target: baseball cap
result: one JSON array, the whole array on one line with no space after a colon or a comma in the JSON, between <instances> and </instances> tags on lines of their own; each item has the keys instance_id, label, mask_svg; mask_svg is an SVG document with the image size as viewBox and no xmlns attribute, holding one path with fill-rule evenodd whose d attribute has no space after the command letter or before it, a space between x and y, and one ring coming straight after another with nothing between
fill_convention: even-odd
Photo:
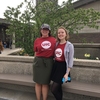
<instances>
[{"instance_id":1,"label":"baseball cap","mask_svg":"<svg viewBox=\"0 0 100 100\"><path fill-rule=\"evenodd\" d=\"M51 29L49 25L47 24L42 24L41 29L45 29L44 28L49 30L50 32Z\"/></svg>"}]
</instances>

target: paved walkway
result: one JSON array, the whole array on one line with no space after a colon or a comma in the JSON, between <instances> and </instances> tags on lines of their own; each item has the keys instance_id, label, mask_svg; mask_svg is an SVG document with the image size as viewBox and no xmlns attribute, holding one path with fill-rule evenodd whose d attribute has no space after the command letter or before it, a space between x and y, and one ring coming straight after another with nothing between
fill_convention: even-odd
<instances>
[{"instance_id":1,"label":"paved walkway","mask_svg":"<svg viewBox=\"0 0 100 100\"><path fill-rule=\"evenodd\" d=\"M0 55L1 56L5 56L15 52L17 52L21 50L21 48L17 48L13 49L5 48Z\"/></svg>"}]
</instances>

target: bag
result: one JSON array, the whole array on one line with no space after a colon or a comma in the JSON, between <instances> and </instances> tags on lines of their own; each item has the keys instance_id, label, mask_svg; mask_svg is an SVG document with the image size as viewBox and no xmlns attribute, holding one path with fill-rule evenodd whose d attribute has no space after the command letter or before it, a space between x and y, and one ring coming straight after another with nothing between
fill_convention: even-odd
<instances>
[{"instance_id":1,"label":"bag","mask_svg":"<svg viewBox=\"0 0 100 100\"><path fill-rule=\"evenodd\" d=\"M67 80L64 78L62 78L62 82L64 83L71 82L71 78L70 71L68 75L68 80Z\"/></svg>"}]
</instances>

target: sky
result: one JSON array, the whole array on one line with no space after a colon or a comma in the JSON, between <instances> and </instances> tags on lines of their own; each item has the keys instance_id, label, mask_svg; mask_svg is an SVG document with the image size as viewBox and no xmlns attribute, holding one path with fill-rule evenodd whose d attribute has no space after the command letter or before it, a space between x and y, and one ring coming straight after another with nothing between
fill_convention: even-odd
<instances>
[{"instance_id":1,"label":"sky","mask_svg":"<svg viewBox=\"0 0 100 100\"><path fill-rule=\"evenodd\" d=\"M5 11L6 9L7 11L7 6L11 7L15 7L16 9L17 5L18 5L25 0L3 0L1 1L0 2L0 18L4 18L4 15L3 15ZM65 1L66 3L67 0L58 0L58 4L61 5L62 2ZM35 4L35 0L33 0L34 2Z\"/></svg>"}]
</instances>

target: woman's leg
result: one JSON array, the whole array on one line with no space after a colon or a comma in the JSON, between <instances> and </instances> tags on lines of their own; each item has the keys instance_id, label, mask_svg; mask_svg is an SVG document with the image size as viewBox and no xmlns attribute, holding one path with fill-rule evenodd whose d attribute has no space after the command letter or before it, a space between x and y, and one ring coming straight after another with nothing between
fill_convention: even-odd
<instances>
[{"instance_id":1,"label":"woman's leg","mask_svg":"<svg viewBox=\"0 0 100 100\"><path fill-rule=\"evenodd\" d=\"M51 87L51 91L56 99L57 100L62 100L62 94L63 96L62 91L62 85L58 83L54 82L53 83Z\"/></svg>"},{"instance_id":2,"label":"woman's leg","mask_svg":"<svg viewBox=\"0 0 100 100\"><path fill-rule=\"evenodd\" d=\"M42 92L43 100L47 100L48 93L49 89L49 85L42 85Z\"/></svg>"},{"instance_id":3,"label":"woman's leg","mask_svg":"<svg viewBox=\"0 0 100 100\"><path fill-rule=\"evenodd\" d=\"M37 100L41 100L42 87L42 85L37 83L35 84L35 88L36 96Z\"/></svg>"}]
</instances>

